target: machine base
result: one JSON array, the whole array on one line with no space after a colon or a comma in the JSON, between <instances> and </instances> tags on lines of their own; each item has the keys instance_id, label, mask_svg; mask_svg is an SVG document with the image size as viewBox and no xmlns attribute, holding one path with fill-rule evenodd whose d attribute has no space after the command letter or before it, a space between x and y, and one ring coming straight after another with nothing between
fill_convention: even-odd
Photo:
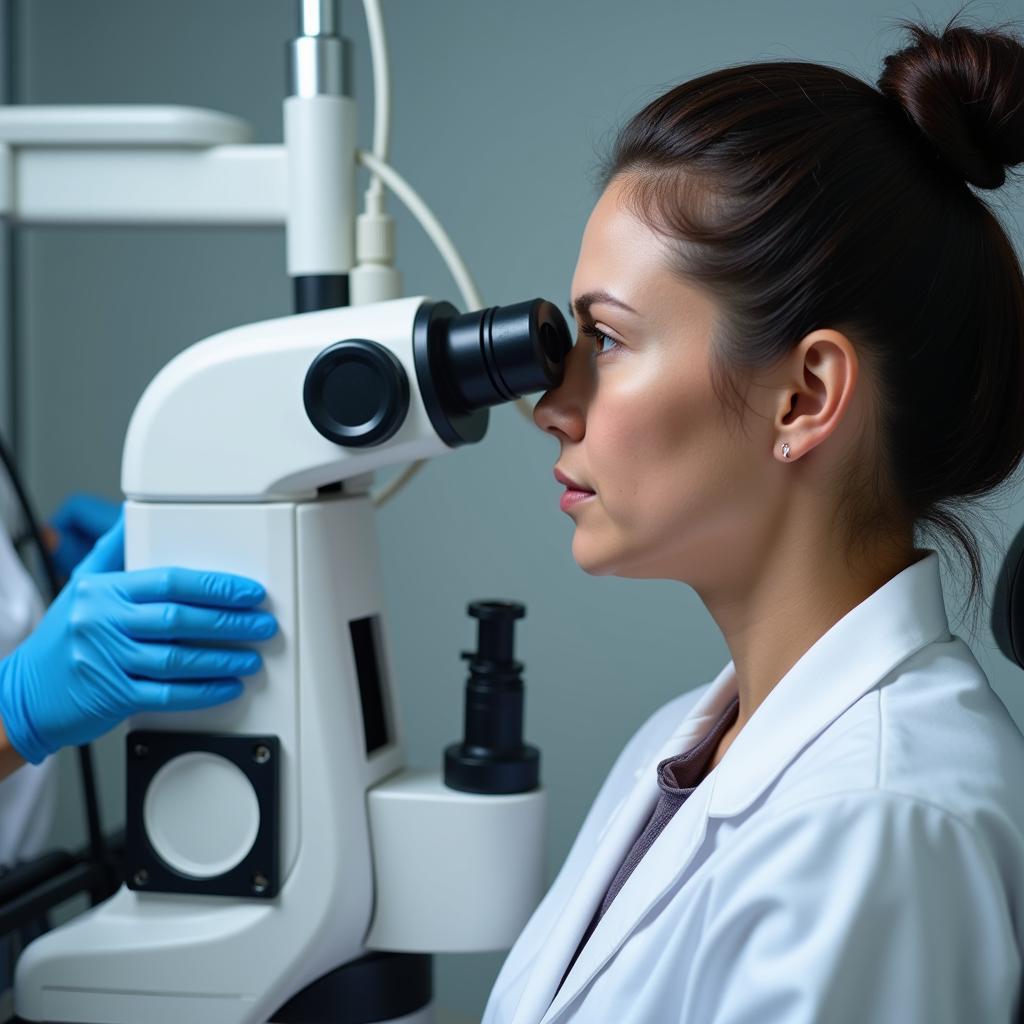
<instances>
[{"instance_id":1,"label":"machine base","mask_svg":"<svg viewBox=\"0 0 1024 1024\"><path fill-rule=\"evenodd\" d=\"M271 1017L272 1024L433 1024L432 1003L432 957L428 954L371 953L331 971L299 992Z\"/></svg>"}]
</instances>

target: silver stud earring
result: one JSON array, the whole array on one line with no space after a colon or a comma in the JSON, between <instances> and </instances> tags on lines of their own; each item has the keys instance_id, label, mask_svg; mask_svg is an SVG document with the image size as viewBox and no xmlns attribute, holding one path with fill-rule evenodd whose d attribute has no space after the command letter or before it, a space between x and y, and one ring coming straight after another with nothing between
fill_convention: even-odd
<instances>
[{"instance_id":1,"label":"silver stud earring","mask_svg":"<svg viewBox=\"0 0 1024 1024\"><path fill-rule=\"evenodd\" d=\"M790 447L788 443L783 443L782 450L783 458L788 460L789 458Z\"/></svg>"}]
</instances>

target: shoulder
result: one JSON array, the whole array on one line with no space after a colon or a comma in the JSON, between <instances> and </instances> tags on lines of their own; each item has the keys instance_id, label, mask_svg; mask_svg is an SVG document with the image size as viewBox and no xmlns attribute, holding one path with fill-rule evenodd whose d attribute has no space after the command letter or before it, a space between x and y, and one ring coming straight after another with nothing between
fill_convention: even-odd
<instances>
[{"instance_id":1,"label":"shoulder","mask_svg":"<svg viewBox=\"0 0 1024 1024\"><path fill-rule=\"evenodd\" d=\"M970 816L975 808L988 803L1002 806L1024 826L1024 794L1018 782L1024 775L1024 737L968 646L955 635L949 641L928 645L882 685L878 692L879 748L878 786L885 790L931 800L962 816Z\"/></svg>"},{"instance_id":2,"label":"shoulder","mask_svg":"<svg viewBox=\"0 0 1024 1024\"><path fill-rule=\"evenodd\" d=\"M943 860L970 859L990 881L1000 875L985 836L952 809L922 797L874 787L839 789L751 817L747 827L736 833L732 842L721 848L719 865L752 859L762 870L804 873L813 863L816 874L839 870L853 887L859 875L866 884L872 874L898 875L904 867L918 872L927 865L934 866ZM842 859L848 853L854 856L848 863Z\"/></svg>"},{"instance_id":3,"label":"shoulder","mask_svg":"<svg viewBox=\"0 0 1024 1024\"><path fill-rule=\"evenodd\" d=\"M951 640L929 644L900 665L822 730L780 775L766 804L778 809L855 789L925 801L979 828L989 827L993 813L1024 837L1024 791L1018 783L1024 775L1024 738L967 645L955 635Z\"/></svg>"},{"instance_id":4,"label":"shoulder","mask_svg":"<svg viewBox=\"0 0 1024 1024\"><path fill-rule=\"evenodd\" d=\"M750 822L700 879L697 896L702 910L701 942L688 964L688 988L696 1019L756 1019L756 1008L774 1003L792 1008L786 1020L911 1020L953 1024L967 1020L1007 1020L1019 986L1022 900L987 840L953 812L923 799L873 788L827 794ZM753 990L745 987L753 976L761 980Z\"/></svg>"}]
</instances>

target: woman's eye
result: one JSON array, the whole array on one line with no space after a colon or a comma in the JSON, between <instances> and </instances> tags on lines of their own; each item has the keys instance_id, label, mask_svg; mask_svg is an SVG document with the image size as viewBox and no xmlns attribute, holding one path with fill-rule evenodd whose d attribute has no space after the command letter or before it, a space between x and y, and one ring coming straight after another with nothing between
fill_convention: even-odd
<instances>
[{"instance_id":1,"label":"woman's eye","mask_svg":"<svg viewBox=\"0 0 1024 1024\"><path fill-rule=\"evenodd\" d=\"M615 346L619 346L619 342L594 327L583 326L580 329L582 333L595 339L595 355L599 357L615 350ZM608 342L611 347L605 348L601 347L604 342Z\"/></svg>"}]
</instances>

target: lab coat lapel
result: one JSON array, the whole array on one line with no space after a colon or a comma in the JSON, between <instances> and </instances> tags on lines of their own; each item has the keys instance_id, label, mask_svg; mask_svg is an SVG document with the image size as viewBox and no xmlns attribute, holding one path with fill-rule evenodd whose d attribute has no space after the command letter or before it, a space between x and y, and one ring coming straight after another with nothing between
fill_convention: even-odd
<instances>
[{"instance_id":1,"label":"lab coat lapel","mask_svg":"<svg viewBox=\"0 0 1024 1024\"><path fill-rule=\"evenodd\" d=\"M536 1024L569 1001L628 933L658 895L655 879L670 869L673 877L686 868L675 853L670 861L663 844L648 851L586 945L554 1004L552 998L569 962L618 869L650 817L658 799L657 766L660 761L688 749L706 735L736 691L730 662L656 752L647 755L634 771L634 785L609 817L609 822L596 841L592 859L544 943L542 952L535 960L513 1017L513 1024ZM700 798L675 831L683 830L692 840L682 859L688 862L703 835L704 810L708 797L707 786ZM699 787L669 825L679 820L700 791ZM643 893L627 893L625 889L639 887ZM643 869L639 884L632 879Z\"/></svg>"},{"instance_id":2,"label":"lab coat lapel","mask_svg":"<svg viewBox=\"0 0 1024 1024\"><path fill-rule=\"evenodd\" d=\"M595 929L542 1021L546 1024L552 1023L614 954L655 904L688 868L706 833L708 819L707 812L714 780L710 775L683 804L632 872ZM652 795L646 814L613 867L613 876L653 809L657 797ZM701 738L695 735L685 742L688 747ZM681 751L674 749L665 753L665 758ZM656 764L651 766L651 778L655 778ZM637 786L647 789L652 788L643 782ZM604 889L597 898L604 896Z\"/></svg>"}]
</instances>

